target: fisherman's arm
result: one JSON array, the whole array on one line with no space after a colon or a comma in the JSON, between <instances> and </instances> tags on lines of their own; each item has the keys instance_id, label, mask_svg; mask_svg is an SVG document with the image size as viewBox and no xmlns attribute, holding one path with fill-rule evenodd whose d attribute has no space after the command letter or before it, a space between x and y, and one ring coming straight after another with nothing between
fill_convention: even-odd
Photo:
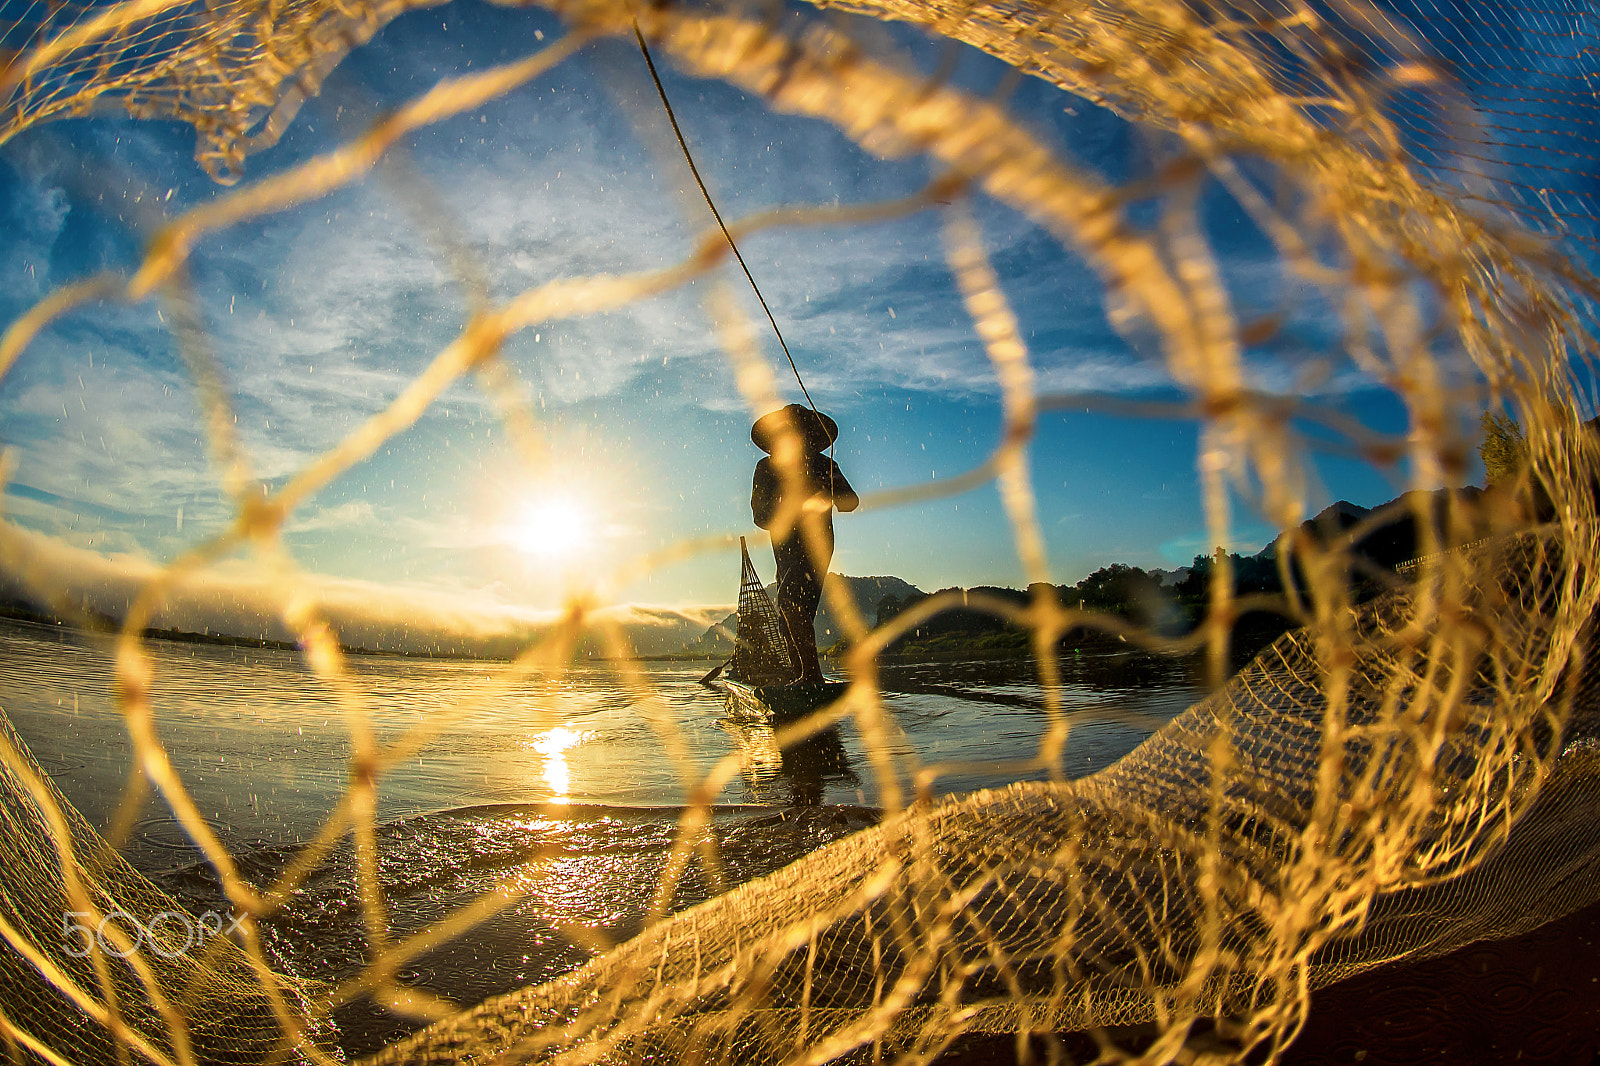
<instances>
[{"instance_id":1,"label":"fisherman's arm","mask_svg":"<svg viewBox=\"0 0 1600 1066\"><path fill-rule=\"evenodd\" d=\"M831 467L830 475L832 497L834 506L841 512L849 512L855 510L859 503L859 498L855 491L846 479L835 461L829 460Z\"/></svg>"},{"instance_id":2,"label":"fisherman's arm","mask_svg":"<svg viewBox=\"0 0 1600 1066\"><path fill-rule=\"evenodd\" d=\"M776 475L769 458L763 458L757 463L754 474L751 498L751 506L753 519L756 525L763 529L769 529L776 510L779 496L779 487Z\"/></svg>"}]
</instances>

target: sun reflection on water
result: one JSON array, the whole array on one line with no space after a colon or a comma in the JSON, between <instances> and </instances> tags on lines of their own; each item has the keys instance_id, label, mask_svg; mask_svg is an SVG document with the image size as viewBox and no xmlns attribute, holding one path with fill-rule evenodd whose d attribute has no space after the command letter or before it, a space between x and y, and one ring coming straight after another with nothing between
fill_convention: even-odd
<instances>
[{"instance_id":1,"label":"sun reflection on water","mask_svg":"<svg viewBox=\"0 0 1600 1066\"><path fill-rule=\"evenodd\" d=\"M543 774L546 783L552 793L552 798L562 800L567 798L570 786L570 772L566 757L567 751L597 736L593 731L572 730L562 726L556 726L537 736L532 743L532 748L545 756Z\"/></svg>"}]
</instances>

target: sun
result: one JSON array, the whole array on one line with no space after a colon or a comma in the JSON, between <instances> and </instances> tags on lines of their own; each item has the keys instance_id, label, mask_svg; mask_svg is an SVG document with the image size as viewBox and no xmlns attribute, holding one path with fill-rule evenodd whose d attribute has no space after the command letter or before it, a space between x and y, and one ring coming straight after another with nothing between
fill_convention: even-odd
<instances>
[{"instance_id":1,"label":"sun","mask_svg":"<svg viewBox=\"0 0 1600 1066\"><path fill-rule=\"evenodd\" d=\"M553 496L528 502L515 514L509 530L509 538L515 547L529 555L549 559L567 558L577 554L592 545L598 525L594 512L578 500L564 496Z\"/></svg>"}]
</instances>

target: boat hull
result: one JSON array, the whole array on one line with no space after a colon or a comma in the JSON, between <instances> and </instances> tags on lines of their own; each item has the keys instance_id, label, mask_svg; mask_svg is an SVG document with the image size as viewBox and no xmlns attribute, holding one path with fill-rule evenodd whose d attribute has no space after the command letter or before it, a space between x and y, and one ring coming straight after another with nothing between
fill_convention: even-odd
<instances>
[{"instance_id":1,"label":"boat hull","mask_svg":"<svg viewBox=\"0 0 1600 1066\"><path fill-rule=\"evenodd\" d=\"M792 685L753 685L739 680L720 678L717 683L726 696L730 714L780 725L799 719L827 706L843 696L850 686L848 682L828 679L821 682Z\"/></svg>"}]
</instances>

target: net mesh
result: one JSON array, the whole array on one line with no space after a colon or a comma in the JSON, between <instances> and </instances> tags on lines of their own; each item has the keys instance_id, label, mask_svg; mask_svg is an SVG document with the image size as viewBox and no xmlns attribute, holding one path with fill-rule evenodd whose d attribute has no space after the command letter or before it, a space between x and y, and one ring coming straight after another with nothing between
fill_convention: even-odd
<instances>
[{"instance_id":1,"label":"net mesh","mask_svg":"<svg viewBox=\"0 0 1600 1066\"><path fill-rule=\"evenodd\" d=\"M741 537L741 579L737 612L736 647L728 666L729 677L754 684L780 683L795 677L792 659L780 625L777 610L767 593L748 553L745 541Z\"/></svg>"},{"instance_id":2,"label":"net mesh","mask_svg":"<svg viewBox=\"0 0 1600 1066\"><path fill-rule=\"evenodd\" d=\"M1580 424L1573 380L1589 347L1593 18L1584 6L1179 2L829 4L961 41L1166 134L1154 173L1119 186L1057 154L1004 109L914 66L879 36L839 17L782 22L730 5L549 3L570 32L518 61L441 81L332 152L181 214L160 232L135 273L60 287L0 339L1 374L56 320L93 299L158 300L169 310L237 516L230 527L156 572L130 608L117 646L117 691L141 771L214 866L244 934L201 957L132 949L71 954L57 924L65 911L98 929L109 915L183 911L129 868L72 812L8 731L0 789L5 888L0 1033L19 1056L51 1062L333 1060L322 1022L356 991L438 1021L369 1061L818 1062L844 1057L929 1061L965 1033L1091 1033L1091 1058L1272 1057L1294 1037L1316 987L1372 966L1512 934L1589 904L1600 893L1593 644L1596 442ZM854 717L878 780L882 823L669 918L569 974L454 1014L396 980L418 945L388 941L374 824L381 770L446 724L379 744L362 694L316 601L284 589L281 608L350 726L352 769L346 797L319 837L268 886L249 881L191 802L152 725L150 665L139 636L165 592L240 546L291 572L280 531L307 498L409 426L455 380L475 375L534 464L543 428L498 361L506 337L545 320L603 312L686 284L718 267L721 236L660 272L560 279L483 308L391 406L273 490L255 482L198 314L186 313L185 261L200 238L358 181L407 132L469 110L542 75L597 37L632 35L633 22L682 71L739 85L781 110L827 119L876 154L924 156L941 176L908 202L770 212L731 228L862 222L940 205L948 262L1001 387L1005 432L989 460L969 473L863 500L870 509L996 482L1034 595L1027 606L932 596L873 630L838 589L831 605L852 639L850 693L826 715ZM133 0L107 5L6 5L0 140L52 118L108 109L190 121L207 171L235 179L338 60L411 4ZM1092 405L1201 423L1198 465L1212 542L1226 543L1235 498L1281 529L1286 595L1267 603L1236 593L1223 556L1196 636L1180 641L1056 601L1030 481L1030 439L1052 409ZM1053 779L932 803L897 787L876 655L936 611L991 608L1032 631L1050 719L1037 758ZM1014 206L1084 257L1104 284L1107 313L1130 337L1147 339L1185 400L1144 406L1037 391L1027 344L960 194L970 190ZM1277 270L1335 309L1340 354L1405 406L1408 430L1394 439L1259 381L1250 352L1282 322L1242 320L1230 304L1198 197L1220 186L1271 242ZM1206 654L1220 687L1114 767L1075 783L1060 772L1070 735L1051 647L1076 626L1098 627L1157 649ZM1479 412L1504 403L1525 427L1530 465L1486 504L1407 497L1422 559L1403 579L1373 570L1354 547L1379 519L1338 538L1301 528L1310 450L1333 446L1424 488L1463 481ZM345 989L310 988L273 971L255 933L345 836L352 838L370 961ZM652 696L616 628L575 602L567 624L504 669L504 683L559 668L587 624L612 651L629 690ZM1298 625L1224 685L1231 631L1242 612L1267 605ZM727 327L723 344L752 412L776 406L775 387L746 330ZM669 901L690 853L714 854L703 801L686 813L658 896ZM494 909L489 898L436 925L429 939L459 934ZM38 583L25 558L12 553L6 568ZM725 297L712 295L720 322L739 321Z\"/></svg>"}]
</instances>

